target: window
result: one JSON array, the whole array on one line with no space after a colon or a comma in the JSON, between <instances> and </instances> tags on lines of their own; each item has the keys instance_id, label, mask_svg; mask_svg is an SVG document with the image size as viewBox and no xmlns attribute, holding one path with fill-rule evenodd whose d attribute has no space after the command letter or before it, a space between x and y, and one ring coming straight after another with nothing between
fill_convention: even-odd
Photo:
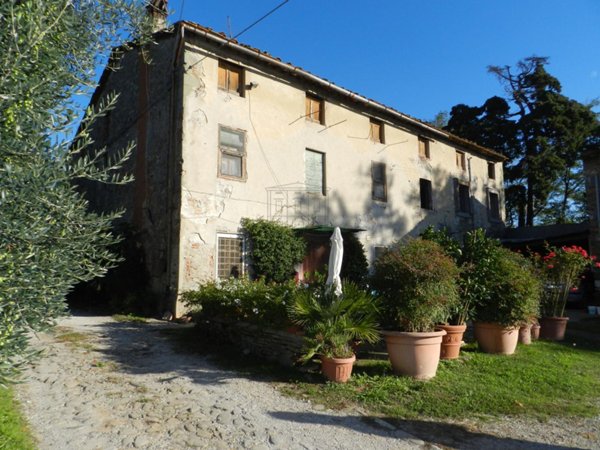
<instances>
[{"instance_id":1,"label":"window","mask_svg":"<svg viewBox=\"0 0 600 450\"><path fill-rule=\"evenodd\" d=\"M496 179L495 168L495 163L491 162L488 162L488 175L489 179L494 180Z\"/></svg>"},{"instance_id":2,"label":"window","mask_svg":"<svg viewBox=\"0 0 600 450\"><path fill-rule=\"evenodd\" d=\"M383 127L383 123L374 119L370 119L370 136L369 134L370 139L374 142L384 143Z\"/></svg>"},{"instance_id":3,"label":"window","mask_svg":"<svg viewBox=\"0 0 600 450\"><path fill-rule=\"evenodd\" d=\"M372 199L385 202L387 201L386 169L385 163L372 162L371 170L372 182Z\"/></svg>"},{"instance_id":4,"label":"window","mask_svg":"<svg viewBox=\"0 0 600 450\"><path fill-rule=\"evenodd\" d=\"M432 184L430 180L420 179L420 192L421 208L431 210L433 209L432 192Z\"/></svg>"},{"instance_id":5,"label":"window","mask_svg":"<svg viewBox=\"0 0 600 450\"><path fill-rule=\"evenodd\" d=\"M305 104L306 108L305 116L307 120L313 122L323 124L325 123L324 116L324 104L323 100L317 97L307 93L306 98Z\"/></svg>"},{"instance_id":6,"label":"window","mask_svg":"<svg viewBox=\"0 0 600 450\"><path fill-rule=\"evenodd\" d=\"M470 214L471 212L470 189L468 184L460 182L457 178L454 179L455 191L455 204L457 213Z\"/></svg>"},{"instance_id":7,"label":"window","mask_svg":"<svg viewBox=\"0 0 600 450\"><path fill-rule=\"evenodd\" d=\"M460 151L456 151L456 163L457 167L464 171L465 169L466 171L466 158L465 153Z\"/></svg>"},{"instance_id":8,"label":"window","mask_svg":"<svg viewBox=\"0 0 600 450\"><path fill-rule=\"evenodd\" d=\"M418 144L419 156L424 159L430 159L430 151L429 140L425 139L426 138L419 137L418 140Z\"/></svg>"},{"instance_id":9,"label":"window","mask_svg":"<svg viewBox=\"0 0 600 450\"><path fill-rule=\"evenodd\" d=\"M236 93L242 97L244 94L244 76L242 68L233 64L220 60L218 64L218 87L223 90L230 92Z\"/></svg>"},{"instance_id":10,"label":"window","mask_svg":"<svg viewBox=\"0 0 600 450\"><path fill-rule=\"evenodd\" d=\"M499 197L498 193L490 191L488 191L488 207L489 215L490 219L495 220L500 220Z\"/></svg>"},{"instance_id":11,"label":"window","mask_svg":"<svg viewBox=\"0 0 600 450\"><path fill-rule=\"evenodd\" d=\"M325 183L325 154L307 149L305 152L305 184L309 192L317 192L325 195L326 184Z\"/></svg>"},{"instance_id":12,"label":"window","mask_svg":"<svg viewBox=\"0 0 600 450\"><path fill-rule=\"evenodd\" d=\"M233 234L217 235L217 243L218 247L217 252L217 275L218 279L239 278L244 274L243 255L243 240L240 236Z\"/></svg>"},{"instance_id":13,"label":"window","mask_svg":"<svg viewBox=\"0 0 600 450\"><path fill-rule=\"evenodd\" d=\"M219 171L219 175L228 177L245 178L245 132L228 128L221 126L219 129L219 146L220 152Z\"/></svg>"}]
</instances>

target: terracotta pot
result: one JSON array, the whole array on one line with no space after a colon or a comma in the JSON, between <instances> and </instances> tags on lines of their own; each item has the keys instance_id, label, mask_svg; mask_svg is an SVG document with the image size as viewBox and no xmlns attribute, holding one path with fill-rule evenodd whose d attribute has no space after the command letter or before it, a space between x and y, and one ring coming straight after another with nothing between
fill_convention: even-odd
<instances>
[{"instance_id":1,"label":"terracotta pot","mask_svg":"<svg viewBox=\"0 0 600 450\"><path fill-rule=\"evenodd\" d=\"M521 326L519 329L519 335L518 342L524 345L530 345L532 340L531 332L532 328L532 324L526 324L528 325Z\"/></svg>"},{"instance_id":2,"label":"terracotta pot","mask_svg":"<svg viewBox=\"0 0 600 450\"><path fill-rule=\"evenodd\" d=\"M385 339L388 353L394 372L399 375L408 376L418 379L423 380L429 379L435 376L439 362L442 337L446 334L446 330L431 332L404 332L386 331L382 332Z\"/></svg>"},{"instance_id":3,"label":"terracotta pot","mask_svg":"<svg viewBox=\"0 0 600 450\"><path fill-rule=\"evenodd\" d=\"M519 327L506 327L495 323L477 322L474 325L474 333L480 349L485 353L509 355L514 354L518 342L519 332Z\"/></svg>"},{"instance_id":4,"label":"terracotta pot","mask_svg":"<svg viewBox=\"0 0 600 450\"><path fill-rule=\"evenodd\" d=\"M536 323L533 323L531 327L531 339L534 340L538 340L540 335L540 325Z\"/></svg>"},{"instance_id":5,"label":"terracotta pot","mask_svg":"<svg viewBox=\"0 0 600 450\"><path fill-rule=\"evenodd\" d=\"M440 358L446 360L455 359L459 357L461 347L464 333L467 327L465 323L462 325L440 325L436 326L436 330L442 330L446 331L446 335L442 336L442 340L440 354Z\"/></svg>"},{"instance_id":6,"label":"terracotta pot","mask_svg":"<svg viewBox=\"0 0 600 450\"><path fill-rule=\"evenodd\" d=\"M561 341L564 339L567 323L569 319L568 317L542 317L540 320L540 338L543 339L555 341Z\"/></svg>"},{"instance_id":7,"label":"terracotta pot","mask_svg":"<svg viewBox=\"0 0 600 450\"><path fill-rule=\"evenodd\" d=\"M327 379L334 382L343 383L347 382L350 377L352 372L353 364L356 359L354 354L351 358L333 358L321 357L321 370Z\"/></svg>"}]
</instances>

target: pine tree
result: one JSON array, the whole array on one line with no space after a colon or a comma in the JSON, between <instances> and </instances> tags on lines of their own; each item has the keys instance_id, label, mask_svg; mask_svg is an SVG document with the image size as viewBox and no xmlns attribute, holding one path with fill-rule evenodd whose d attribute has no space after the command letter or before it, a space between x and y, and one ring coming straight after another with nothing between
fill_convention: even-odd
<instances>
[{"instance_id":1,"label":"pine tree","mask_svg":"<svg viewBox=\"0 0 600 450\"><path fill-rule=\"evenodd\" d=\"M503 153L509 159L505 165L505 187L508 221L523 226L531 226L539 219L545 222L567 222L578 212L572 208L581 201L582 184L580 165L582 152L590 148L598 148L600 141L598 119L590 105L583 105L561 94L561 82L546 71L549 58L529 57L517 63L516 69L509 66L491 66L487 69L498 78L505 88L506 98L493 97L487 100L481 108L458 105L452 108L447 130Z\"/></svg>"}]
</instances>

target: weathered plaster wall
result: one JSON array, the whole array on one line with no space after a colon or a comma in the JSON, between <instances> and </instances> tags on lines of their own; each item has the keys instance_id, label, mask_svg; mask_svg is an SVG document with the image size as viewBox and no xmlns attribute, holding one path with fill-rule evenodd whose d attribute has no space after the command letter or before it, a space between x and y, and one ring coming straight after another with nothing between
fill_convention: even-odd
<instances>
[{"instance_id":1,"label":"weathered plaster wall","mask_svg":"<svg viewBox=\"0 0 600 450\"><path fill-rule=\"evenodd\" d=\"M352 100L326 97L326 125L305 121L305 91L315 87L304 85L289 75L274 76L254 64L246 67L245 83L257 83L258 87L246 91L244 97L217 89L218 60L211 52L215 50L222 54L228 50L190 39L186 43L183 103L181 213L181 224L179 289L193 288L200 281L215 277L216 233L237 233L243 217L269 217L268 188L275 186L295 186L304 184L304 153L306 148L326 153L328 223L333 225L366 229L359 235L372 259L375 246L384 246L408 234L416 235L429 224L444 225L457 232L472 228L471 218L460 218L455 212L453 177L468 180L468 173L457 169L455 161L455 147L437 140L431 142L431 159L425 162L418 155L418 136L415 131L387 123L385 117L379 117L385 122L385 144L372 142L369 138L369 115L352 111ZM218 125L244 130L246 134L247 177L244 181L218 178ZM466 151L470 164L475 226L502 226L488 220L486 188L496 188L503 206L502 173L501 163L496 163L496 180L488 180L487 159ZM388 201L383 203L371 199L371 161L387 163ZM420 209L419 178L431 179L434 193L434 211ZM245 60L232 57L232 62L243 65Z\"/></svg>"},{"instance_id":2,"label":"weathered plaster wall","mask_svg":"<svg viewBox=\"0 0 600 450\"><path fill-rule=\"evenodd\" d=\"M132 141L137 144L123 171L135 176L134 182L124 185L111 185L87 182L82 185L93 210L103 212L121 210L125 212L120 222L127 224L136 231L143 246L145 264L149 277L149 289L153 296L147 300L154 303L157 312L171 308L170 303L174 301L175 293L170 293L169 257L172 220L178 221L179 212L178 195L172 196L171 187L178 186L178 174L176 153L178 142L173 137L176 131L171 126L174 112L179 110L177 74L173 64L176 52L177 36L164 36L158 39L158 45L149 46L148 59L144 60L137 50L128 51L123 56L119 70L106 73L92 101L97 102L113 91L119 94L118 104L106 117L100 118L94 126L92 136L98 149L106 145L111 156ZM175 207L177 219L173 219L172 211Z\"/></svg>"}]
</instances>

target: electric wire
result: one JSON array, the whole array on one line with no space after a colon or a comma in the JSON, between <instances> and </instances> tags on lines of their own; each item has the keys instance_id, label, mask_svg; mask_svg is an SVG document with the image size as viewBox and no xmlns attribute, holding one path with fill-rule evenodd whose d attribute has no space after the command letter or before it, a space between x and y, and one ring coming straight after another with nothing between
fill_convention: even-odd
<instances>
[{"instance_id":1,"label":"electric wire","mask_svg":"<svg viewBox=\"0 0 600 450\"><path fill-rule=\"evenodd\" d=\"M261 22L282 7L291 0L285 0L279 4L261 17L256 20L234 36L227 39L226 43L221 45L226 45L240 36ZM207 55L202 58L189 66L188 65L188 70L192 68L201 62L209 56Z\"/></svg>"}]
</instances>

